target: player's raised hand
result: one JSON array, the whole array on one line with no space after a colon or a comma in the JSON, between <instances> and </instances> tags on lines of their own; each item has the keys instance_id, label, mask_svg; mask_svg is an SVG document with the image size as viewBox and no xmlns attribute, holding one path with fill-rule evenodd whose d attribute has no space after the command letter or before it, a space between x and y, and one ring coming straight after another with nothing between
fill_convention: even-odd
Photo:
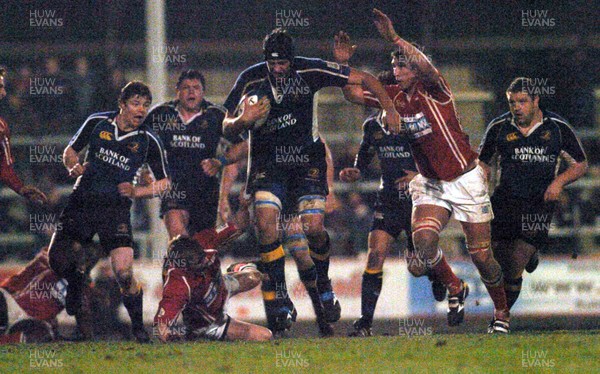
<instances>
[{"instance_id":1,"label":"player's raised hand","mask_svg":"<svg viewBox=\"0 0 600 374\"><path fill-rule=\"evenodd\" d=\"M356 168L345 168L341 170L339 175L340 179L344 182L354 182L359 179L360 179L361 175L360 169Z\"/></svg>"},{"instance_id":2,"label":"player's raised hand","mask_svg":"<svg viewBox=\"0 0 600 374\"><path fill-rule=\"evenodd\" d=\"M256 96L252 95L245 98L243 102L243 111L241 117L244 122L253 123L267 116L270 110L271 106L269 98L265 96L265 97L260 98L257 103L253 101Z\"/></svg>"},{"instance_id":3,"label":"player's raised hand","mask_svg":"<svg viewBox=\"0 0 600 374\"><path fill-rule=\"evenodd\" d=\"M355 52L358 46L351 44L349 35L343 31L339 31L334 37L334 44L333 53L335 61L341 64L348 64L348 62Z\"/></svg>"},{"instance_id":4,"label":"player's raised hand","mask_svg":"<svg viewBox=\"0 0 600 374\"><path fill-rule=\"evenodd\" d=\"M128 182L123 182L118 185L118 190L120 195L125 197L134 198L135 196L135 188L133 184Z\"/></svg>"},{"instance_id":5,"label":"player's raised hand","mask_svg":"<svg viewBox=\"0 0 600 374\"><path fill-rule=\"evenodd\" d=\"M401 125L400 114L395 109L391 110L383 110L382 116L382 120L387 130L390 131L393 135L397 135L404 132L404 130Z\"/></svg>"},{"instance_id":6,"label":"player's raised hand","mask_svg":"<svg viewBox=\"0 0 600 374\"><path fill-rule=\"evenodd\" d=\"M222 164L218 159L212 158L210 159L205 159L201 161L201 166L205 174L211 177L215 176L221 169L222 168Z\"/></svg>"},{"instance_id":7,"label":"player's raised hand","mask_svg":"<svg viewBox=\"0 0 600 374\"><path fill-rule=\"evenodd\" d=\"M37 205L45 205L48 201L47 197L42 191L35 187L30 185L25 185L20 189L19 194L21 195L33 203Z\"/></svg>"},{"instance_id":8,"label":"player's raised hand","mask_svg":"<svg viewBox=\"0 0 600 374\"><path fill-rule=\"evenodd\" d=\"M375 18L374 21L376 27L380 34L386 41L393 42L399 37L395 31L392 23L388 16L379 10L377 9L373 9L373 14Z\"/></svg>"}]
</instances>

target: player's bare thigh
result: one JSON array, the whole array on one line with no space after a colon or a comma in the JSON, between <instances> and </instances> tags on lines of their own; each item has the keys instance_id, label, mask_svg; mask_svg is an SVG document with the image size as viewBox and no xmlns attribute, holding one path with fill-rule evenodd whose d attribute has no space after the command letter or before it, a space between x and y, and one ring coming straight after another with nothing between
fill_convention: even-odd
<instances>
[{"instance_id":1,"label":"player's bare thigh","mask_svg":"<svg viewBox=\"0 0 600 374\"><path fill-rule=\"evenodd\" d=\"M171 239L179 235L185 236L189 236L187 229L189 222L189 213L187 210L179 209L171 209L165 213L163 219L170 239Z\"/></svg>"},{"instance_id":2,"label":"player's bare thigh","mask_svg":"<svg viewBox=\"0 0 600 374\"><path fill-rule=\"evenodd\" d=\"M440 206L428 204L414 206L412 214L412 223L413 241L417 250L429 249L433 250L437 250L437 246L439 239L439 234L445 227L449 221L451 212L445 208ZM429 258L426 253L419 254L424 258ZM433 251L430 255L434 255Z\"/></svg>"},{"instance_id":3,"label":"player's bare thigh","mask_svg":"<svg viewBox=\"0 0 600 374\"><path fill-rule=\"evenodd\" d=\"M231 318L225 338L225 340L232 341L238 340L249 341L267 341L272 339L272 334L270 330L262 326L257 325L245 322Z\"/></svg>"},{"instance_id":4,"label":"player's bare thigh","mask_svg":"<svg viewBox=\"0 0 600 374\"><path fill-rule=\"evenodd\" d=\"M138 290L137 283L133 275L133 248L129 247L121 247L113 249L110 253L110 256L113 273L114 273L121 288L127 293L131 295L135 294Z\"/></svg>"},{"instance_id":5,"label":"player's bare thigh","mask_svg":"<svg viewBox=\"0 0 600 374\"><path fill-rule=\"evenodd\" d=\"M381 270L388 253L391 245L395 239L385 231L381 230L374 230L369 233L368 240L368 246L367 269L370 270Z\"/></svg>"}]
</instances>

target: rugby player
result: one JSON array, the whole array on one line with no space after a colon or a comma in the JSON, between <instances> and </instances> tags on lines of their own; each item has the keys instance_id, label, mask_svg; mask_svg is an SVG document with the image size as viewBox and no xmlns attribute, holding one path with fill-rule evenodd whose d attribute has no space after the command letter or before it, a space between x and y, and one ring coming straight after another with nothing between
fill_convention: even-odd
<instances>
[{"instance_id":1,"label":"rugby player","mask_svg":"<svg viewBox=\"0 0 600 374\"><path fill-rule=\"evenodd\" d=\"M301 260L300 277L307 289L315 310L320 328L326 326L325 322L339 319L340 310L339 303L333 292L328 274L329 260L329 237L323 225L323 216L327 192L327 168L325 147L319 135L318 126L314 113L314 96L322 87L333 86L341 87L349 83L364 84L380 99L384 110L384 123L394 132L399 131L398 115L391 101L376 78L369 74L331 62L295 56L292 37L284 30L276 28L264 38L263 49L265 61L251 66L241 73L224 104L227 114L223 124L225 135L234 136L245 132L249 134L250 153L247 191L253 198L261 259L260 271L269 275L269 280L262 283L263 296L269 328L275 332L289 329L296 313L286 291L284 267L284 252L277 228L280 222L292 222L294 215L299 214L304 231L294 234L292 249ZM322 302L324 310L320 310Z\"/></svg>"},{"instance_id":2,"label":"rugby player","mask_svg":"<svg viewBox=\"0 0 600 374\"><path fill-rule=\"evenodd\" d=\"M489 175L493 157L498 156L500 174L499 183L495 189L491 201L495 216L491 225L492 247L504 274L504 284L509 309L513 306L519 295L523 280L522 276L524 269L532 273L538 265L538 251L544 251L548 245L548 233L556 203L565 186L580 178L587 172L588 165L585 153L578 138L566 120L557 114L540 108L540 96L541 88L531 78L519 77L513 80L506 92L510 111L491 121L479 148L479 161ZM569 167L557 176L560 158L567 160Z\"/></svg>"},{"instance_id":3,"label":"rugby player","mask_svg":"<svg viewBox=\"0 0 600 374\"><path fill-rule=\"evenodd\" d=\"M228 298L256 287L260 283L262 276L255 266L238 266L238 271L222 274L220 268L220 262L216 249L203 249L195 239L181 237L174 240L170 245L167 262L168 266L166 280L163 287L163 294L154 321L154 331L161 343L184 338L188 340L202 339L225 340L266 341L272 338L272 332L264 327L230 318L225 309ZM174 326L182 313L184 326L180 328Z\"/></svg>"},{"instance_id":4,"label":"rugby player","mask_svg":"<svg viewBox=\"0 0 600 374\"><path fill-rule=\"evenodd\" d=\"M6 121L0 117L0 182L6 185L18 194L24 197L35 204L44 204L48 201L46 195L37 188L33 186L24 184L16 173L13 166L14 160L11 150L10 141L10 130ZM6 70L0 66L0 101L7 95L5 81Z\"/></svg>"},{"instance_id":5,"label":"rugby player","mask_svg":"<svg viewBox=\"0 0 600 374\"><path fill-rule=\"evenodd\" d=\"M407 136L391 135L381 124L381 111L367 118L363 125L363 135L359 151L355 159L354 167L341 169L340 180L347 182L355 182L361 178L361 171L365 170L376 154L382 169L380 189L378 190L373 223L368 239L368 250L367 265L362 277L361 298L361 318L354 322L352 336L372 336L371 328L375 309L382 287L383 265L393 241L404 231L407 237L407 247L405 251L405 258L409 272L416 277L427 275L431 281L434 298L438 301L443 301L446 297L446 288L442 283L436 280L434 275L415 251L412 241L411 222L412 201L408 192L408 184L417 174L415 164ZM387 71L378 76L382 84L395 84L395 78Z\"/></svg>"},{"instance_id":6,"label":"rugby player","mask_svg":"<svg viewBox=\"0 0 600 374\"><path fill-rule=\"evenodd\" d=\"M85 266L81 263L80 248L92 245L92 238L98 233L103 254L110 256L113 271L121 289L123 302L131 318L133 335L140 342L150 342L149 335L144 328L142 316L143 292L133 273L133 243L130 216L130 209L133 198L160 196L170 188L166 155L160 139L143 123L150 107L152 97L148 86L140 82L129 82L122 90L118 101L119 111L93 114L84 123L63 152L63 162L70 176L78 178L73 191L59 219L59 229L54 233L50 245L50 265L57 275L66 279L68 283L66 301L67 314L76 315L81 305L81 289L84 278ZM148 164L157 180L146 186L136 186L132 184L137 171L144 163ZM78 154L89 144L84 165L80 164Z\"/></svg>"},{"instance_id":7,"label":"rugby player","mask_svg":"<svg viewBox=\"0 0 600 374\"><path fill-rule=\"evenodd\" d=\"M43 325L49 327L49 332L53 339L58 335L55 329L57 325L56 318L58 314L64 310L66 290L67 286L65 279L61 279L50 269L48 255L48 247L44 247L20 272L11 276L0 283L0 336L8 329L10 336L0 337L0 342L15 342L16 337L13 326L20 321L33 319L43 322ZM91 325L90 308L82 308L83 312L76 316L78 331L82 339L92 339L93 335ZM89 269L98 261L93 251L95 247L90 247L85 254ZM88 301L91 294L86 280L84 287L84 297ZM89 302L84 302L85 306L89 306ZM25 336L30 329L25 329ZM33 324L37 327L41 324Z\"/></svg>"},{"instance_id":8,"label":"rugby player","mask_svg":"<svg viewBox=\"0 0 600 374\"><path fill-rule=\"evenodd\" d=\"M374 8L375 24L382 37L397 46L398 50L392 53L392 65L397 84L386 86L387 93L391 96L402 118L402 133L408 136L419 174L408 184L413 202L412 227L413 243L417 252L448 290L448 323L452 326L460 324L464 318L464 304L469 291L468 285L456 277L438 249L439 235L452 216L460 222L466 238L468 251L494 303L493 332L509 332L509 312L503 285L502 271L490 248L490 222L493 217L483 170L477 163L477 153L472 150L466 133L462 130L455 107L454 98L446 81L432 63L420 50L397 35L390 19L380 11ZM353 102L376 107L380 105L376 99L359 85L348 85L342 90L347 99ZM353 50L348 41L347 48Z\"/></svg>"},{"instance_id":9,"label":"rugby player","mask_svg":"<svg viewBox=\"0 0 600 374\"><path fill-rule=\"evenodd\" d=\"M204 75L198 70L191 69L181 72L176 87L176 99L158 105L152 109L146 118L145 124L160 136L168 155L171 174L172 189L162 197L161 215L164 220L170 239L180 235L190 236L195 233L215 226L217 219L217 212L220 200L222 209L228 210L228 197L232 182L237 175L236 165L224 166L222 190L219 192L219 181L216 176L205 173L202 165L206 160L215 158L219 144L222 140L222 124L225 114L224 109L205 100L206 84ZM236 137L233 142L237 144L232 147L243 147L242 138ZM218 159L222 165L227 163L227 157L222 156Z\"/></svg>"}]
</instances>

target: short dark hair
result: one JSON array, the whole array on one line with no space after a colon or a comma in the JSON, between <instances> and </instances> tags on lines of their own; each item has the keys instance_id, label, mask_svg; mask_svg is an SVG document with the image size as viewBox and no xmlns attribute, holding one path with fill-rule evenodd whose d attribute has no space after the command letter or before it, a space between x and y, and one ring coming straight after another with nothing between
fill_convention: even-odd
<instances>
[{"instance_id":1,"label":"short dark hair","mask_svg":"<svg viewBox=\"0 0 600 374\"><path fill-rule=\"evenodd\" d=\"M194 69L188 69L188 70L181 72L177 82L176 87L178 89L183 81L187 79L194 80L199 80L204 90L206 90L206 84L204 75L198 70Z\"/></svg>"},{"instance_id":2,"label":"short dark hair","mask_svg":"<svg viewBox=\"0 0 600 374\"><path fill-rule=\"evenodd\" d=\"M525 77L516 77L510 84L505 93L525 93L533 99L537 96L539 97L539 89L536 83L533 79Z\"/></svg>"},{"instance_id":3,"label":"short dark hair","mask_svg":"<svg viewBox=\"0 0 600 374\"><path fill-rule=\"evenodd\" d=\"M198 268L204 259L205 253L201 245L194 239L187 237L177 237L170 243L167 256L167 263L171 266L176 268L189 269Z\"/></svg>"},{"instance_id":4,"label":"short dark hair","mask_svg":"<svg viewBox=\"0 0 600 374\"><path fill-rule=\"evenodd\" d=\"M150 90L148 86L142 82L136 81L131 81L125 85L122 89L119 98L119 102L124 103L129 99L134 96L138 95L142 97L146 97L151 103L152 99L152 95Z\"/></svg>"},{"instance_id":5,"label":"short dark hair","mask_svg":"<svg viewBox=\"0 0 600 374\"><path fill-rule=\"evenodd\" d=\"M290 34L284 29L280 28L276 28L269 33L265 38L263 42L263 52L266 60L275 59L283 59L292 61L294 57L294 41Z\"/></svg>"}]
</instances>

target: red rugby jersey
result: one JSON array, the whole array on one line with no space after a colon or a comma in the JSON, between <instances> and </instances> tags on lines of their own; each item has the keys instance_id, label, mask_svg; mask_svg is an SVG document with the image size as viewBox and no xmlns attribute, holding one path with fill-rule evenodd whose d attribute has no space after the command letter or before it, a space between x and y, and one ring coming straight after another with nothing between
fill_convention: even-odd
<instances>
[{"instance_id":1,"label":"red rugby jersey","mask_svg":"<svg viewBox=\"0 0 600 374\"><path fill-rule=\"evenodd\" d=\"M18 193L23 186L23 183L16 174L13 167L14 160L11 152L10 141L10 131L7 122L0 117L0 181Z\"/></svg>"},{"instance_id":2,"label":"red rugby jersey","mask_svg":"<svg viewBox=\"0 0 600 374\"><path fill-rule=\"evenodd\" d=\"M67 282L59 277L50 269L47 248L43 248L32 261L28 263L22 271L5 280L0 286L9 292L19 306L30 316L34 318L47 321L53 319L63 310L65 299Z\"/></svg>"},{"instance_id":3,"label":"red rugby jersey","mask_svg":"<svg viewBox=\"0 0 600 374\"><path fill-rule=\"evenodd\" d=\"M417 82L414 93L410 97L396 85L386 85L385 88L401 117L402 124L407 127L412 151L419 173L428 178L450 181L462 174L465 170L479 155L471 148L468 135L462 129L455 106L453 96L447 83L441 75L438 83L427 87L422 81ZM380 107L378 100L369 92L364 91L365 105Z\"/></svg>"},{"instance_id":4,"label":"red rugby jersey","mask_svg":"<svg viewBox=\"0 0 600 374\"><path fill-rule=\"evenodd\" d=\"M191 331L208 326L212 323L220 321L224 315L224 309L228 294L224 283L216 250L205 250L209 265L204 271L197 273L176 268L169 268L163 288L163 294L154 320L154 324L162 323L172 326L182 312L185 326Z\"/></svg>"}]
</instances>

